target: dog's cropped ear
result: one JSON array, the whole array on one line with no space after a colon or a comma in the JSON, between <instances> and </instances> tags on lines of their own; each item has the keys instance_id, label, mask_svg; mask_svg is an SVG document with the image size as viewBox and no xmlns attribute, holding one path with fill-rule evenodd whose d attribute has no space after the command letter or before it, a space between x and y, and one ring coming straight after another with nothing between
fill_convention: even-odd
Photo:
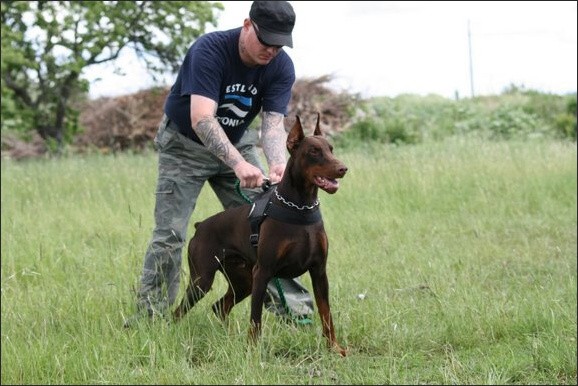
<instances>
[{"instance_id":1,"label":"dog's cropped ear","mask_svg":"<svg viewBox=\"0 0 578 386\"><path fill-rule=\"evenodd\" d=\"M296 119L291 130L288 135L286 143L287 148L290 153L297 148L300 142L304 139L304 135L303 130L299 116L296 116Z\"/></svg>"},{"instance_id":2,"label":"dog's cropped ear","mask_svg":"<svg viewBox=\"0 0 578 386\"><path fill-rule=\"evenodd\" d=\"M315 129L313 135L323 136L323 134L320 127L320 114L318 111L317 116L317 121Z\"/></svg>"}]
</instances>

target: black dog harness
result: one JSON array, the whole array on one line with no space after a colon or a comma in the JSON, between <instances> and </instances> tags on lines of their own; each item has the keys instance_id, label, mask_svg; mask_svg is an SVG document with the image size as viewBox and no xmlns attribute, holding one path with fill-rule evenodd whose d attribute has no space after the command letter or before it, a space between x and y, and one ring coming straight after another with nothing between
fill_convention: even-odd
<instances>
[{"instance_id":1,"label":"black dog harness","mask_svg":"<svg viewBox=\"0 0 578 386\"><path fill-rule=\"evenodd\" d=\"M283 206L278 202L273 202L272 195L276 190L276 186L259 195L254 201L248 216L251 227L250 243L256 248L259 240L260 225L266 217L269 217L285 223L304 225L308 225L316 223L322 220L321 212L318 206L311 210L305 211L300 211Z\"/></svg>"}]
</instances>

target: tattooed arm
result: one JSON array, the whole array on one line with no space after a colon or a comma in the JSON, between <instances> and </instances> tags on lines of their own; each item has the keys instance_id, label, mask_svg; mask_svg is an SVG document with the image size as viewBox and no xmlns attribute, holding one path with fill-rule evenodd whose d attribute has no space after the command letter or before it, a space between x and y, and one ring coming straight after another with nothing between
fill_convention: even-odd
<instances>
[{"instance_id":1,"label":"tattooed arm","mask_svg":"<svg viewBox=\"0 0 578 386\"><path fill-rule=\"evenodd\" d=\"M247 162L229 140L215 116L217 106L216 102L208 98L197 95L191 95L191 116L192 128L205 146L210 152L214 154L226 164L233 169L240 182L241 187L256 187L262 185L263 181L263 176L261 170L257 167Z\"/></svg>"},{"instance_id":2,"label":"tattooed arm","mask_svg":"<svg viewBox=\"0 0 578 386\"><path fill-rule=\"evenodd\" d=\"M272 183L276 183L282 178L286 164L286 144L287 134L284 127L283 115L275 112L263 112L261 130L263 151L267 160L269 171L269 177Z\"/></svg>"}]
</instances>

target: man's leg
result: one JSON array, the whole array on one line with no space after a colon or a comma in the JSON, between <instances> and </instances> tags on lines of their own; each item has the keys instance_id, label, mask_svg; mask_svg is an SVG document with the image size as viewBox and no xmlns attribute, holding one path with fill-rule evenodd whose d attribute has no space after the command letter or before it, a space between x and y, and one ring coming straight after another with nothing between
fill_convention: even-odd
<instances>
[{"instance_id":1,"label":"man's leg","mask_svg":"<svg viewBox=\"0 0 578 386\"><path fill-rule=\"evenodd\" d=\"M265 305L268 310L282 316L298 320L307 320L312 317L314 310L313 301L310 294L307 290L301 283L299 278L288 279L280 278L275 278L268 283L267 290L268 296L266 299Z\"/></svg>"},{"instance_id":2,"label":"man's leg","mask_svg":"<svg viewBox=\"0 0 578 386\"><path fill-rule=\"evenodd\" d=\"M170 307L174 302L178 293L181 269L182 249L186 241L186 233L189 221L205 179L202 174L197 178L190 177L199 169L199 165L189 160L190 155L188 150L190 140L177 133L172 129L167 129L164 118L155 140L159 155L158 179L156 191L156 200L154 213L155 221L155 228L144 258L143 268L137 298L138 314L124 325L128 327L132 321L144 316L167 316Z\"/></svg>"}]
</instances>

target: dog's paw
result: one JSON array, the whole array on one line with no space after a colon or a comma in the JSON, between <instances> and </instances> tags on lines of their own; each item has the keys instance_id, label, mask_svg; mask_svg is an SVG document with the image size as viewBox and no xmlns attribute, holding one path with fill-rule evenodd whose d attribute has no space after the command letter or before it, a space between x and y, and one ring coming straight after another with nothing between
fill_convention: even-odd
<instances>
[{"instance_id":1,"label":"dog's paw","mask_svg":"<svg viewBox=\"0 0 578 386\"><path fill-rule=\"evenodd\" d=\"M347 351L346 349L341 347L339 344L335 343L334 343L331 350L337 353L342 357L346 357L347 355Z\"/></svg>"}]
</instances>

